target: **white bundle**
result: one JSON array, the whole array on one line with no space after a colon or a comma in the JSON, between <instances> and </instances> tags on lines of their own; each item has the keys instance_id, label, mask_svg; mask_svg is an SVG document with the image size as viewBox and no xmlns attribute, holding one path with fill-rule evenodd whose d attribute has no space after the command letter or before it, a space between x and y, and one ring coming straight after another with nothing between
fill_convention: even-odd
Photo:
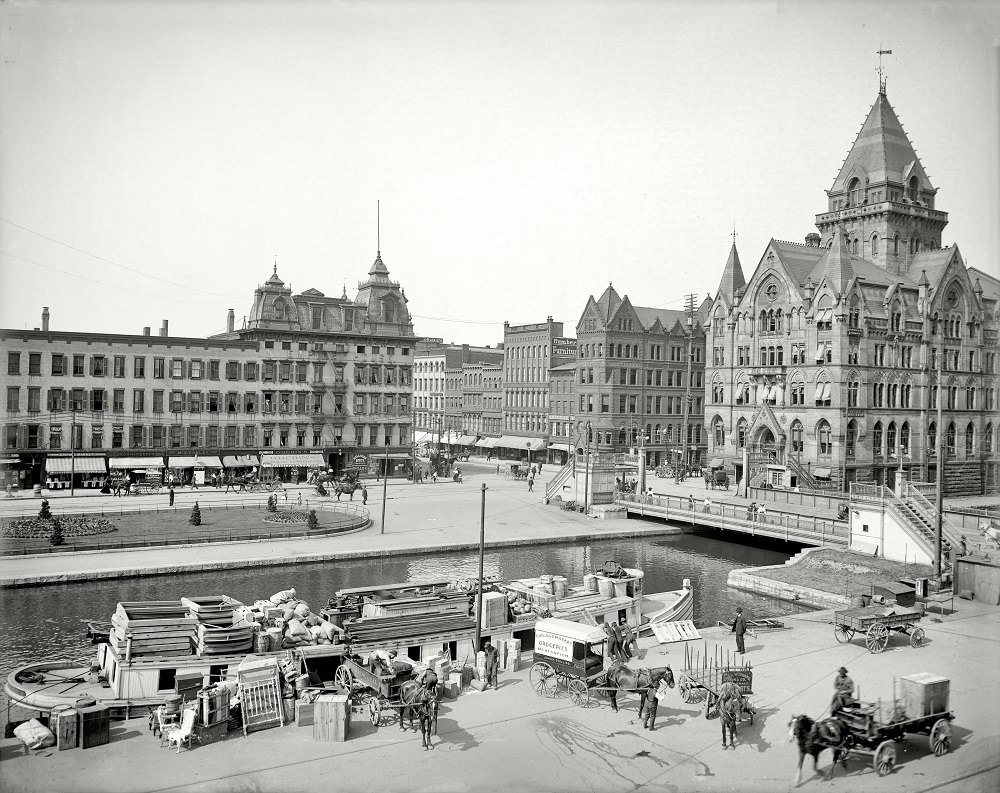
<instances>
[{"instance_id":1,"label":"white bundle","mask_svg":"<svg viewBox=\"0 0 1000 793\"><path fill-rule=\"evenodd\" d=\"M296 598L296 590L294 588L279 592L271 596L270 602L275 605L280 605Z\"/></svg>"}]
</instances>

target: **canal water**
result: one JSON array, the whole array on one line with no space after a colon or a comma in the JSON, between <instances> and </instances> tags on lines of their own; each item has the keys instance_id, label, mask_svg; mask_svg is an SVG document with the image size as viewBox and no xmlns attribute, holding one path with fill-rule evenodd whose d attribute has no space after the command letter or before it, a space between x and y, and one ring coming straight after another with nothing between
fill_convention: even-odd
<instances>
[{"instance_id":1,"label":"canal water","mask_svg":"<svg viewBox=\"0 0 1000 793\"><path fill-rule=\"evenodd\" d=\"M312 563L253 569L236 569L227 572L195 573L6 590L0 616L0 632L5 648L0 660L2 680L18 665L46 658L87 658L94 650L85 637L87 619L108 620L119 601L177 600L182 596L226 594L248 604L290 587L316 611L325 606L337 589L416 580L440 579L457 580L477 577L478 557L474 551L439 554L421 554L339 562ZM506 580L543 574L566 575L571 585L581 585L584 573L600 568L607 559L645 571L645 591L650 593L680 588L684 579L690 579L695 592L694 619L697 626L714 625L717 620L731 620L735 607L740 604L749 617L773 616L806 610L800 606L731 589L726 584L730 569L783 563L795 550L784 546L764 548L692 534L656 538L628 538L570 544L529 545L486 552L484 574Z\"/></svg>"}]
</instances>

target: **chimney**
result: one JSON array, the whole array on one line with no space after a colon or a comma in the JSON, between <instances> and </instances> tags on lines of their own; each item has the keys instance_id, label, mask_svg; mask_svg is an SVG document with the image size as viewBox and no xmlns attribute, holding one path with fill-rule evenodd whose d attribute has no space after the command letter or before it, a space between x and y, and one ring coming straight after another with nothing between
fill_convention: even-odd
<instances>
[{"instance_id":1,"label":"chimney","mask_svg":"<svg viewBox=\"0 0 1000 793\"><path fill-rule=\"evenodd\" d=\"M230 308L228 311L227 322L227 332L232 333L234 332L235 320L235 314L234 309Z\"/></svg>"},{"instance_id":2,"label":"chimney","mask_svg":"<svg viewBox=\"0 0 1000 793\"><path fill-rule=\"evenodd\" d=\"M143 329L142 335L147 337L151 335L151 330L150 326L145 326Z\"/></svg>"},{"instance_id":3,"label":"chimney","mask_svg":"<svg viewBox=\"0 0 1000 793\"><path fill-rule=\"evenodd\" d=\"M162 322L162 326L158 334L162 337L168 336L168 320L164 319Z\"/></svg>"},{"instance_id":4,"label":"chimney","mask_svg":"<svg viewBox=\"0 0 1000 793\"><path fill-rule=\"evenodd\" d=\"M47 332L49 329L49 323L50 313L48 307L43 307L42 318L42 330Z\"/></svg>"},{"instance_id":5,"label":"chimney","mask_svg":"<svg viewBox=\"0 0 1000 793\"><path fill-rule=\"evenodd\" d=\"M815 232L813 232L806 235L805 240L806 245L813 247L820 247L821 238L819 234Z\"/></svg>"}]
</instances>

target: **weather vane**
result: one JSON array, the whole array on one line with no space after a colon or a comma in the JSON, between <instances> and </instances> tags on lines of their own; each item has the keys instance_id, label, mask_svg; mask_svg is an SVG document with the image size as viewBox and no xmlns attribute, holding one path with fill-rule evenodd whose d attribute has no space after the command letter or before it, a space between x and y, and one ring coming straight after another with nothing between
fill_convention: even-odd
<instances>
[{"instance_id":1,"label":"weather vane","mask_svg":"<svg viewBox=\"0 0 1000 793\"><path fill-rule=\"evenodd\" d=\"M884 50L880 49L877 53L879 57L879 65L878 69L879 79L880 93L884 95L885 94L886 84L882 62L882 55L892 55L892 50Z\"/></svg>"}]
</instances>

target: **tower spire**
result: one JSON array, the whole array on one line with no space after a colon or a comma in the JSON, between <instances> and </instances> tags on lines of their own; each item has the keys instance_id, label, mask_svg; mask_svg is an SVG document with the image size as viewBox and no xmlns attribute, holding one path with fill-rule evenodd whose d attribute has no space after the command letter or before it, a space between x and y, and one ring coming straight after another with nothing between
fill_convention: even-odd
<instances>
[{"instance_id":1,"label":"tower spire","mask_svg":"<svg viewBox=\"0 0 1000 793\"><path fill-rule=\"evenodd\" d=\"M884 96L886 93L886 79L884 75L882 60L882 55L893 55L892 50L884 50L880 49L877 53L879 57L879 65L878 69L879 79L879 93Z\"/></svg>"},{"instance_id":2,"label":"tower spire","mask_svg":"<svg viewBox=\"0 0 1000 793\"><path fill-rule=\"evenodd\" d=\"M377 255L381 256L380 255L380 200L377 200Z\"/></svg>"}]
</instances>

